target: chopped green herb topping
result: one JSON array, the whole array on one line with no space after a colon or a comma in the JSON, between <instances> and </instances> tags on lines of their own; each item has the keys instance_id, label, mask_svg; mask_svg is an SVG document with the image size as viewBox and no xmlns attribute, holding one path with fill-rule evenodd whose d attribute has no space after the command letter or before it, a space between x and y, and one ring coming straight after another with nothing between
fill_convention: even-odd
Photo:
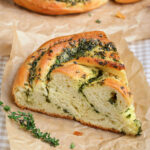
<instances>
[{"instance_id":1,"label":"chopped green herb topping","mask_svg":"<svg viewBox=\"0 0 150 150\"><path fill-rule=\"evenodd\" d=\"M32 86L32 82L37 75L36 74L36 67L38 63L38 62L45 53L46 51L45 47L44 49L41 49L37 52L39 52L40 56L34 60L31 64L29 64L31 67L29 71L29 74L28 81L30 85L31 86ZM52 49L51 51L51 47L53 47L55 45L59 44L66 41L64 40L60 41L58 41L58 42L53 44L53 45L49 47L48 50L49 54L54 52L53 51ZM38 76L38 79L40 79L40 76ZM32 57L34 56L31 57L33 58L36 56Z\"/></svg>"},{"instance_id":2,"label":"chopped green herb topping","mask_svg":"<svg viewBox=\"0 0 150 150\"><path fill-rule=\"evenodd\" d=\"M93 107L93 108L96 113L100 113L94 106L94 105L90 103L91 107Z\"/></svg>"},{"instance_id":3,"label":"chopped green herb topping","mask_svg":"<svg viewBox=\"0 0 150 150\"><path fill-rule=\"evenodd\" d=\"M56 60L56 64L59 64L60 62L57 58Z\"/></svg>"},{"instance_id":4,"label":"chopped green herb topping","mask_svg":"<svg viewBox=\"0 0 150 150\"><path fill-rule=\"evenodd\" d=\"M82 94L86 99L87 101L96 113L100 113L94 106L94 105L89 102L86 97L84 93L83 92L84 87L89 85L91 83L97 80L103 75L103 71L102 70L98 70L98 73L95 72L95 70L93 70L95 75L95 77L91 78L80 86L78 91L82 93Z\"/></svg>"},{"instance_id":5,"label":"chopped green herb topping","mask_svg":"<svg viewBox=\"0 0 150 150\"><path fill-rule=\"evenodd\" d=\"M28 88L25 92L25 93L27 97L27 99L30 94L30 90Z\"/></svg>"},{"instance_id":6,"label":"chopped green herb topping","mask_svg":"<svg viewBox=\"0 0 150 150\"><path fill-rule=\"evenodd\" d=\"M67 3L68 5L73 6L77 4L78 3L83 3L84 4L88 1L90 0L57 0L55 1Z\"/></svg>"},{"instance_id":7,"label":"chopped green herb topping","mask_svg":"<svg viewBox=\"0 0 150 150\"><path fill-rule=\"evenodd\" d=\"M135 119L134 121L137 127L138 127L138 131L136 135L138 136L141 135L142 130L141 126L141 122L139 120Z\"/></svg>"},{"instance_id":8,"label":"chopped green herb topping","mask_svg":"<svg viewBox=\"0 0 150 150\"><path fill-rule=\"evenodd\" d=\"M131 116L131 114L129 114L125 117L128 118L132 117Z\"/></svg>"},{"instance_id":9,"label":"chopped green herb topping","mask_svg":"<svg viewBox=\"0 0 150 150\"><path fill-rule=\"evenodd\" d=\"M96 71L95 73L95 77L91 78L80 86L79 91L80 92L82 92L83 88L89 84L99 79L99 76L100 78L103 74L103 71L101 70L100 69L96 75Z\"/></svg>"},{"instance_id":10,"label":"chopped green herb topping","mask_svg":"<svg viewBox=\"0 0 150 150\"><path fill-rule=\"evenodd\" d=\"M0 105L3 105L3 103L4 102L0 101Z\"/></svg>"},{"instance_id":11,"label":"chopped green herb topping","mask_svg":"<svg viewBox=\"0 0 150 150\"><path fill-rule=\"evenodd\" d=\"M66 113L68 113L70 112L66 109L64 109L62 110Z\"/></svg>"},{"instance_id":12,"label":"chopped green herb topping","mask_svg":"<svg viewBox=\"0 0 150 150\"><path fill-rule=\"evenodd\" d=\"M106 51L102 51L96 52L95 50L94 54L95 56L99 56L103 59L105 59L106 56L104 55L106 55L105 52Z\"/></svg>"},{"instance_id":13,"label":"chopped green herb topping","mask_svg":"<svg viewBox=\"0 0 150 150\"><path fill-rule=\"evenodd\" d=\"M138 133L135 135L140 136L142 132L142 130L141 125L138 129Z\"/></svg>"},{"instance_id":14,"label":"chopped green herb topping","mask_svg":"<svg viewBox=\"0 0 150 150\"><path fill-rule=\"evenodd\" d=\"M117 94L113 92L111 93L112 95L110 99L109 98L109 103L113 105L114 104L116 103L117 99Z\"/></svg>"},{"instance_id":15,"label":"chopped green herb topping","mask_svg":"<svg viewBox=\"0 0 150 150\"><path fill-rule=\"evenodd\" d=\"M46 100L46 102L51 103L50 98L49 100L48 96L45 96Z\"/></svg>"},{"instance_id":16,"label":"chopped green herb topping","mask_svg":"<svg viewBox=\"0 0 150 150\"><path fill-rule=\"evenodd\" d=\"M73 59L79 59L80 57L84 57L85 53L85 52L90 51L94 48L100 44L101 44L101 42L97 40L89 39L91 40L83 39L79 39L78 44L79 45L75 47L75 45L71 46L73 45L70 45L71 47L64 48L63 50L65 50L60 54L62 55L57 56L56 60L54 64L49 71L47 75L47 79L49 82L50 78L50 73L56 68L60 66L61 66L61 64L69 61Z\"/></svg>"},{"instance_id":17,"label":"chopped green herb topping","mask_svg":"<svg viewBox=\"0 0 150 150\"><path fill-rule=\"evenodd\" d=\"M70 149L74 149L75 148L75 144L72 142L70 145Z\"/></svg>"},{"instance_id":18,"label":"chopped green herb topping","mask_svg":"<svg viewBox=\"0 0 150 150\"><path fill-rule=\"evenodd\" d=\"M128 108L124 111L127 112L131 109L129 108Z\"/></svg>"},{"instance_id":19,"label":"chopped green herb topping","mask_svg":"<svg viewBox=\"0 0 150 150\"><path fill-rule=\"evenodd\" d=\"M87 52L91 51L98 46L102 47L102 50L111 51L116 51L116 49L113 44L113 43L109 42L111 43L104 44L98 39L85 39L83 38L76 41L69 42L69 47L64 48L62 53L56 57L55 63L52 65L46 77L49 82L50 80L50 75L53 70L60 66L62 66L62 62L63 63L67 62L73 59L80 59L78 58L88 56L89 53ZM96 55L99 56L104 59L105 57L105 52L102 52L100 49L100 52L95 52ZM104 66L107 62L105 60Z\"/></svg>"},{"instance_id":20,"label":"chopped green herb topping","mask_svg":"<svg viewBox=\"0 0 150 150\"><path fill-rule=\"evenodd\" d=\"M104 48L107 52L108 51L112 50L116 52L117 50L113 43L112 42L108 42L110 43L105 44Z\"/></svg>"},{"instance_id":21,"label":"chopped green herb topping","mask_svg":"<svg viewBox=\"0 0 150 150\"><path fill-rule=\"evenodd\" d=\"M101 23L101 22L98 18L95 22L99 24Z\"/></svg>"},{"instance_id":22,"label":"chopped green herb topping","mask_svg":"<svg viewBox=\"0 0 150 150\"><path fill-rule=\"evenodd\" d=\"M67 115L73 116L68 110L64 108L63 111L63 112L69 114Z\"/></svg>"},{"instance_id":23,"label":"chopped green herb topping","mask_svg":"<svg viewBox=\"0 0 150 150\"><path fill-rule=\"evenodd\" d=\"M10 112L10 107L7 105L6 104L3 108L4 110L8 112L9 110Z\"/></svg>"},{"instance_id":24,"label":"chopped green herb topping","mask_svg":"<svg viewBox=\"0 0 150 150\"><path fill-rule=\"evenodd\" d=\"M36 76L36 67L38 62L45 53L45 51L42 51L39 57L36 59L30 64L28 64L32 66L31 67L29 70L29 74L28 81L31 86L32 82Z\"/></svg>"}]
</instances>

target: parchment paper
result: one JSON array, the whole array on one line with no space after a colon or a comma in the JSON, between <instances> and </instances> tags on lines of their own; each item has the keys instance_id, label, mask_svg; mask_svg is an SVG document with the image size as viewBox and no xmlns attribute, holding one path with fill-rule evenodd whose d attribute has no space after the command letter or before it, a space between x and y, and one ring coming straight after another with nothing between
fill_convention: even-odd
<instances>
[{"instance_id":1,"label":"parchment paper","mask_svg":"<svg viewBox=\"0 0 150 150\"><path fill-rule=\"evenodd\" d=\"M12 26L16 26L16 28L22 31L29 32L39 33L47 35L56 36L64 35L87 31L96 30L102 30L109 34L114 33L120 30L124 32L123 35L129 43L130 42L147 38L150 38L150 0L142 0L137 3L126 5L120 5L112 1L101 7L90 12L91 16L88 13L72 15L60 16L48 16L35 13L22 8L15 5L12 0L0 0L0 55L6 55L10 54L12 39ZM121 19L114 16L119 11L125 15L126 19ZM95 21L98 19L102 20L100 24L97 24Z\"/></svg>"},{"instance_id":2,"label":"parchment paper","mask_svg":"<svg viewBox=\"0 0 150 150\"><path fill-rule=\"evenodd\" d=\"M51 147L47 144L33 137L27 132L19 128L18 125L6 117L6 125L8 132L8 136L10 144L11 150L69 150L69 146L71 142L74 142L76 146L73 150L150 150L150 89L146 80L143 69L142 65L140 63L135 57L132 52L129 51L127 44L122 38L122 33L120 32L109 36L111 40L116 43L119 52L125 64L130 86L134 96L137 117L142 121L142 127L143 131L141 136L135 137L126 136L88 127L80 124L78 122L65 119L54 118L40 113L31 112L34 116L37 127L44 131L50 132L52 136L60 139L60 146L55 148ZM7 64L5 69L4 74L2 85L2 95L1 99L7 104L11 106L12 110L20 110L13 102L13 98L11 94L12 83L18 68L22 64L29 54L30 54L44 41L48 40L49 36L37 34L30 33L26 33L19 31L14 31L14 35L12 49L10 59ZM73 131L79 131L83 133L82 137L73 135Z\"/></svg>"}]
</instances>

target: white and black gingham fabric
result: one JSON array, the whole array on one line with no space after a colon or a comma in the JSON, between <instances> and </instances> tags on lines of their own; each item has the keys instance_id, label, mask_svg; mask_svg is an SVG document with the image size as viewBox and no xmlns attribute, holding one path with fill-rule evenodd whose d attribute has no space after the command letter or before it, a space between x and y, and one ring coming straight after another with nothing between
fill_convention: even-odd
<instances>
[{"instance_id":1,"label":"white and black gingham fabric","mask_svg":"<svg viewBox=\"0 0 150 150\"><path fill-rule=\"evenodd\" d=\"M150 86L150 39L147 40L140 41L130 44L129 47L130 49L134 54L140 61L142 64L144 68L145 73L147 78L147 80Z\"/></svg>"},{"instance_id":2,"label":"white and black gingham fabric","mask_svg":"<svg viewBox=\"0 0 150 150\"><path fill-rule=\"evenodd\" d=\"M1 107L0 110L0 150L9 150L10 148L9 149L9 144L7 136L7 132L5 126L5 121L4 114L1 110ZM9 57L0 57L0 96L1 94L1 85L3 72L6 62L8 61Z\"/></svg>"},{"instance_id":3,"label":"white and black gingham fabric","mask_svg":"<svg viewBox=\"0 0 150 150\"><path fill-rule=\"evenodd\" d=\"M149 83L150 86L150 38L149 40L145 40L136 42L129 45L130 50L135 53L133 54L140 60L143 65L144 69L147 79L147 80ZM0 150L9 150L9 144L7 136L7 132L5 126L5 121L3 112L0 109ZM1 86L1 81L4 68L6 61L7 63L8 57L0 57L0 84Z\"/></svg>"}]
</instances>

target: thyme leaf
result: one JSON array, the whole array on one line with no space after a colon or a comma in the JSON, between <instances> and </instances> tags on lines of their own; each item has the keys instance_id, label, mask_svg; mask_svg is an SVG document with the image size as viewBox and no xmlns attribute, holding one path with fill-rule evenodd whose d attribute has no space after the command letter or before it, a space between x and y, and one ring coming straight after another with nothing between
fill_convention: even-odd
<instances>
[{"instance_id":1,"label":"thyme leaf","mask_svg":"<svg viewBox=\"0 0 150 150\"><path fill-rule=\"evenodd\" d=\"M75 144L73 143L70 144L70 149L74 149L75 148Z\"/></svg>"},{"instance_id":2,"label":"thyme leaf","mask_svg":"<svg viewBox=\"0 0 150 150\"><path fill-rule=\"evenodd\" d=\"M73 6L79 3L83 3L84 4L90 0L56 0L57 2L61 2L69 4L71 6Z\"/></svg>"},{"instance_id":3,"label":"thyme leaf","mask_svg":"<svg viewBox=\"0 0 150 150\"><path fill-rule=\"evenodd\" d=\"M98 18L95 22L99 24L101 23L101 22Z\"/></svg>"}]
</instances>

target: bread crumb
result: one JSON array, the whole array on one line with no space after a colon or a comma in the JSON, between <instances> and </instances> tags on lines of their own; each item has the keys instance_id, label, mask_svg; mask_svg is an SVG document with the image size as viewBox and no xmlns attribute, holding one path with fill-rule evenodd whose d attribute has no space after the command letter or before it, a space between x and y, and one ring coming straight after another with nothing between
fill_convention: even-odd
<instances>
[{"instance_id":1,"label":"bread crumb","mask_svg":"<svg viewBox=\"0 0 150 150\"><path fill-rule=\"evenodd\" d=\"M78 131L74 131L74 133L73 134L77 136L82 136L83 134L83 133Z\"/></svg>"},{"instance_id":2,"label":"bread crumb","mask_svg":"<svg viewBox=\"0 0 150 150\"><path fill-rule=\"evenodd\" d=\"M119 11L118 11L115 16L122 19L125 19L125 16Z\"/></svg>"}]
</instances>

